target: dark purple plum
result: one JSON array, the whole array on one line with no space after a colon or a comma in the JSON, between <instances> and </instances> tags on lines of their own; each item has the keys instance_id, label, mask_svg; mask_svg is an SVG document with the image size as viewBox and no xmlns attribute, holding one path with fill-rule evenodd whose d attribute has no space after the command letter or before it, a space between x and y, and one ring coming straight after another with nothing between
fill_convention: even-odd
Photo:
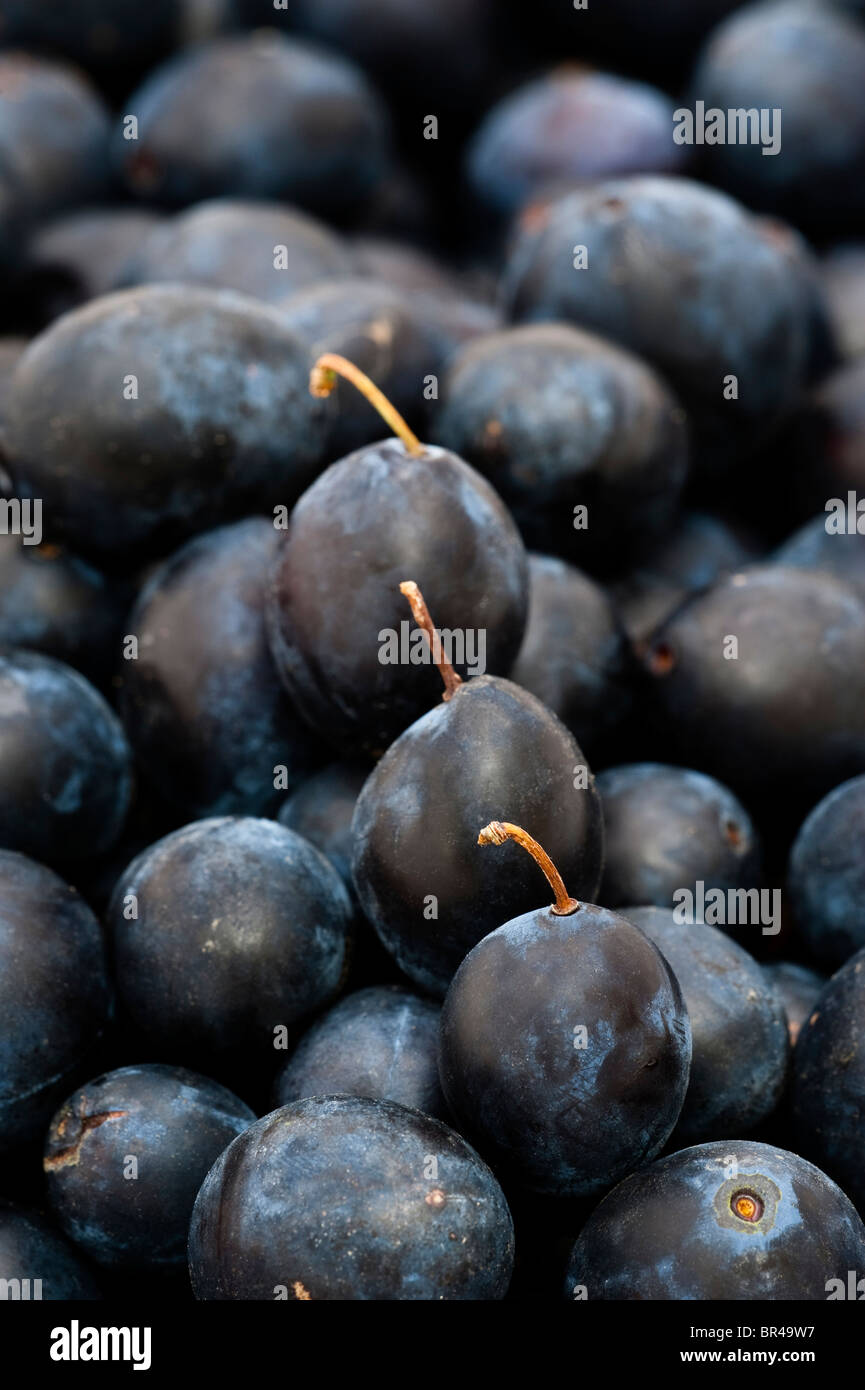
<instances>
[{"instance_id":1,"label":"dark purple plum","mask_svg":"<svg viewBox=\"0 0 865 1390\"><path fill-rule=\"evenodd\" d=\"M54 1115L47 1134L43 1164L51 1205L66 1235L95 1262L112 1270L132 1268L155 1271L181 1268L185 1265L188 1225L198 1188L222 1151L256 1119L253 1111L222 1085L183 1068L149 1064L122 1068L91 1080L69 1097Z\"/></svg>"},{"instance_id":2,"label":"dark purple plum","mask_svg":"<svg viewBox=\"0 0 865 1390\"><path fill-rule=\"evenodd\" d=\"M181 207L213 197L280 198L328 217L351 218L364 206L389 170L389 134L387 112L359 69L336 54L269 28L251 34L220 37L182 52L150 73L144 85L127 100L125 112L138 118L137 138L129 140L126 126L118 127L113 146L115 166L131 194L150 203Z\"/></svg>"},{"instance_id":3,"label":"dark purple plum","mask_svg":"<svg viewBox=\"0 0 865 1390\"><path fill-rule=\"evenodd\" d=\"M509 505L529 545L538 550L557 553L582 568L623 568L633 551L643 548L671 522L687 475L688 451L684 412L658 376L627 352L566 324L532 324L508 329L471 341L451 363L434 425L436 439L485 474Z\"/></svg>"},{"instance_id":4,"label":"dark purple plum","mask_svg":"<svg viewBox=\"0 0 865 1390\"><path fill-rule=\"evenodd\" d=\"M0 845L53 864L70 865L109 850L121 833L131 797L131 754L121 724L102 696L80 673L52 658L22 649L4 648L0 650Z\"/></svg>"},{"instance_id":5,"label":"dark purple plum","mask_svg":"<svg viewBox=\"0 0 865 1390\"><path fill-rule=\"evenodd\" d=\"M865 1142L865 958L865 950L860 950L831 978L819 996L808 1019L802 1025L794 1054L792 1102L796 1134L802 1150L825 1168L863 1212L865 1208L865 1186L861 1156ZM861 1257L858 1264L844 1265L837 1273L864 1266Z\"/></svg>"},{"instance_id":6,"label":"dark purple plum","mask_svg":"<svg viewBox=\"0 0 865 1390\"><path fill-rule=\"evenodd\" d=\"M686 148L674 143L673 101L657 89L576 65L561 65L521 86L488 111L467 150L468 181L480 203L494 213L508 218L537 195L559 185L646 172L679 173L689 160Z\"/></svg>"},{"instance_id":7,"label":"dark purple plum","mask_svg":"<svg viewBox=\"0 0 865 1390\"><path fill-rule=\"evenodd\" d=\"M827 522L832 522L832 516L824 514L814 518L789 537L770 557L772 562L788 567L819 570L833 575L855 587L865 600L865 514L862 519L862 531L841 531L827 530Z\"/></svg>"},{"instance_id":8,"label":"dark purple plum","mask_svg":"<svg viewBox=\"0 0 865 1390\"><path fill-rule=\"evenodd\" d=\"M273 821L244 817L201 820L168 835L138 856L117 881L107 916L113 943L119 1003L133 1036L163 1061L168 1055L185 1064L209 1067L218 1077L233 1080L241 1073L266 1080L301 1023L336 997L345 975L351 912L349 897L335 869L313 845Z\"/></svg>"},{"instance_id":9,"label":"dark purple plum","mask_svg":"<svg viewBox=\"0 0 865 1390\"><path fill-rule=\"evenodd\" d=\"M437 1005L398 985L369 987L346 996L313 1024L301 1039L289 1062L277 1078L274 1094L275 1105L282 1106L309 1096L350 1095L392 1101L437 1117L448 1117L439 1082L437 1059L440 1010Z\"/></svg>"},{"instance_id":10,"label":"dark purple plum","mask_svg":"<svg viewBox=\"0 0 865 1390\"><path fill-rule=\"evenodd\" d=\"M685 768L642 762L610 768L599 775L597 784L605 826L605 865L599 896L606 906L618 908L628 904L649 905L673 909L676 890L687 889L694 893L696 881L703 881L705 891L760 887L762 879L761 852L756 829L742 804L724 785L709 776Z\"/></svg>"},{"instance_id":11,"label":"dark purple plum","mask_svg":"<svg viewBox=\"0 0 865 1390\"><path fill-rule=\"evenodd\" d=\"M121 626L129 600L126 584L109 579L84 560L64 548L47 543L30 546L14 535L0 535L0 644L10 647L23 647L53 657L76 668L98 685L105 686L116 666Z\"/></svg>"},{"instance_id":12,"label":"dark purple plum","mask_svg":"<svg viewBox=\"0 0 865 1390\"><path fill-rule=\"evenodd\" d=\"M102 199L109 192L109 112L83 75L76 69L54 61L19 52L0 52L0 167L9 171L27 217L41 218L66 209Z\"/></svg>"},{"instance_id":13,"label":"dark purple plum","mask_svg":"<svg viewBox=\"0 0 865 1390\"><path fill-rule=\"evenodd\" d=\"M787 1017L791 1047L795 1047L803 1024L813 1011L815 1005L827 982L825 977L798 963L786 961L763 964L762 969L770 984L783 1006Z\"/></svg>"},{"instance_id":14,"label":"dark purple plum","mask_svg":"<svg viewBox=\"0 0 865 1390\"><path fill-rule=\"evenodd\" d=\"M781 112L781 124L774 117L774 130L732 139L728 128L726 141L701 147L704 174L753 207L778 212L816 230L848 225L865 212L865 99L865 35L860 24L829 4L815 5L808 0L768 0L740 8L710 36L692 79L690 103L703 101L707 110ZM779 145L767 157L765 138L773 133Z\"/></svg>"},{"instance_id":15,"label":"dark purple plum","mask_svg":"<svg viewBox=\"0 0 865 1390\"><path fill-rule=\"evenodd\" d=\"M606 592L586 575L553 556L529 554L529 614L524 640L510 676L513 682L533 694L570 729L591 758L615 743L616 733L631 709L635 666L616 609Z\"/></svg>"},{"instance_id":16,"label":"dark purple plum","mask_svg":"<svg viewBox=\"0 0 865 1390\"><path fill-rule=\"evenodd\" d=\"M518 321L567 320L621 344L653 365L668 381L688 411L696 439L696 458L702 470L726 469L757 445L789 410L806 376L812 323L809 305L785 242L726 195L684 179L644 176L596 183L553 201L525 226L512 251L504 282L505 301ZM575 269L575 251L586 247L586 268ZM738 396L731 395L736 377Z\"/></svg>"},{"instance_id":17,"label":"dark purple plum","mask_svg":"<svg viewBox=\"0 0 865 1390\"><path fill-rule=\"evenodd\" d=\"M456 659L463 671L471 664L467 636L477 642L477 667L483 642L483 670L508 671L523 639L528 599L528 566L525 551L512 519L491 486L460 458L440 447L422 445L398 416L392 421L402 436L374 443L331 466L300 499L292 514L274 566L269 614L272 649L281 675L300 712L316 730L349 757L377 756L435 700L441 686L422 647L410 654L410 625L398 585L410 574L421 584L444 630L462 636L467 660ZM338 368L316 368L317 390L331 390L339 370L371 397L376 388L351 364L337 356L320 359Z\"/></svg>"},{"instance_id":18,"label":"dark purple plum","mask_svg":"<svg viewBox=\"0 0 865 1390\"><path fill-rule=\"evenodd\" d=\"M0 1202L0 1280L8 1290L4 1297L15 1298L12 1288L14 1281L18 1281L18 1295L21 1299L53 1301L91 1301L101 1299L102 1294L88 1264L40 1212L23 1208L7 1202Z\"/></svg>"},{"instance_id":19,"label":"dark purple plum","mask_svg":"<svg viewBox=\"0 0 865 1390\"><path fill-rule=\"evenodd\" d=\"M76 891L48 869L22 855L0 849L0 1014L4 1020L0 1041L0 1150L10 1149L38 1137L59 1101L90 1063L109 1019L110 995L104 946L98 921Z\"/></svg>"},{"instance_id":20,"label":"dark purple plum","mask_svg":"<svg viewBox=\"0 0 865 1390\"><path fill-rule=\"evenodd\" d=\"M666 737L675 739L678 755L694 767L721 777L752 806L772 801L775 822L800 813L840 781L865 771L865 605L855 591L829 574L764 565L728 577L679 609L655 635L645 656Z\"/></svg>"},{"instance_id":21,"label":"dark purple plum","mask_svg":"<svg viewBox=\"0 0 865 1390\"><path fill-rule=\"evenodd\" d=\"M865 945L865 776L858 776L834 788L810 813L801 828L791 849L788 873L788 893L798 931L816 960L828 970L837 969Z\"/></svg>"},{"instance_id":22,"label":"dark purple plum","mask_svg":"<svg viewBox=\"0 0 865 1390\"><path fill-rule=\"evenodd\" d=\"M513 1227L506 1200L493 1174L459 1135L437 1120L392 1102L356 1097L309 1098L268 1114L235 1140L211 1169L196 1200L190 1231L188 1267L197 1300L384 1301L498 1300L506 1295L513 1263Z\"/></svg>"},{"instance_id":23,"label":"dark purple plum","mask_svg":"<svg viewBox=\"0 0 865 1390\"><path fill-rule=\"evenodd\" d=\"M442 1011L439 1062L443 1093L459 1124L497 1169L530 1190L554 1197L585 1197L597 1194L660 1151L677 1121L685 1097L691 1054L690 1026L678 983L661 954L644 934L617 913L570 897L550 860L537 843L516 825L494 822L481 831L479 843L500 845L513 838L539 860L556 894L556 904L513 918L483 938L466 957L451 983Z\"/></svg>"},{"instance_id":24,"label":"dark purple plum","mask_svg":"<svg viewBox=\"0 0 865 1390\"><path fill-rule=\"evenodd\" d=\"M233 292L183 286L150 286L103 297L67 315L33 341L15 371L4 442L5 462L20 496L42 498L51 538L68 539L76 548L128 564L142 555L165 554L191 533L204 530L233 513L291 504L315 474L323 445L322 410L307 392L309 359L276 310Z\"/></svg>"},{"instance_id":25,"label":"dark purple plum","mask_svg":"<svg viewBox=\"0 0 865 1390\"><path fill-rule=\"evenodd\" d=\"M28 242L26 250L25 291L36 299L44 322L120 286L126 266L162 220L151 210L123 207L104 207L67 213L39 227Z\"/></svg>"},{"instance_id":26,"label":"dark purple plum","mask_svg":"<svg viewBox=\"0 0 865 1390\"><path fill-rule=\"evenodd\" d=\"M579 1236L570 1258L564 1292L566 1300L701 1301L826 1301L833 1278L846 1282L848 1269L861 1270L865 1261L865 1227L847 1197L825 1174L797 1155L762 1143L726 1139L671 1154L628 1178L602 1201Z\"/></svg>"},{"instance_id":27,"label":"dark purple plum","mask_svg":"<svg viewBox=\"0 0 865 1390\"><path fill-rule=\"evenodd\" d=\"M336 234L307 214L279 203L227 197L201 202L187 210L160 222L123 268L124 285L176 282L231 289L274 304L307 285L348 275L353 267L349 251Z\"/></svg>"},{"instance_id":28,"label":"dark purple plum","mask_svg":"<svg viewBox=\"0 0 865 1390\"><path fill-rule=\"evenodd\" d=\"M265 626L265 603L270 571L279 535L267 518L251 518L197 537L152 572L127 620L126 635L137 638L137 657L120 663L119 685L121 714L142 774L179 815L198 817L232 814L270 815L316 763L315 751L306 728L290 704L272 661Z\"/></svg>"},{"instance_id":29,"label":"dark purple plum","mask_svg":"<svg viewBox=\"0 0 865 1390\"><path fill-rule=\"evenodd\" d=\"M442 701L395 740L370 775L358 799L353 822L355 886L364 912L400 968L423 989L442 998L454 973L469 950L513 911L526 911L537 898L536 874L529 858L513 851L498 859L478 853L476 831L505 805L534 827L578 893L592 899L598 887L603 859L603 824L593 778L579 745L563 724L531 694L508 681L484 675L462 683L442 661L446 687ZM430 633L435 630L415 586L407 583L416 620Z\"/></svg>"},{"instance_id":30,"label":"dark purple plum","mask_svg":"<svg viewBox=\"0 0 865 1390\"><path fill-rule=\"evenodd\" d=\"M368 767L345 763L334 763L306 779L282 805L277 818L281 824L300 835L318 848L334 865L350 892L354 892L351 865L353 846L351 828L356 801L368 774Z\"/></svg>"},{"instance_id":31,"label":"dark purple plum","mask_svg":"<svg viewBox=\"0 0 865 1390\"><path fill-rule=\"evenodd\" d=\"M865 246L860 241L836 247L821 260L819 273L825 302L839 348L844 359L852 360L865 354Z\"/></svg>"},{"instance_id":32,"label":"dark purple plum","mask_svg":"<svg viewBox=\"0 0 865 1390\"><path fill-rule=\"evenodd\" d=\"M724 932L701 922L681 924L670 909L648 906L621 908L622 915L643 931L661 952L680 985L692 1032L692 1058L686 1098L670 1141L672 1147L745 1134L772 1115L781 1100L786 1078L789 1052L788 1022L782 1003L757 962Z\"/></svg>"}]
</instances>

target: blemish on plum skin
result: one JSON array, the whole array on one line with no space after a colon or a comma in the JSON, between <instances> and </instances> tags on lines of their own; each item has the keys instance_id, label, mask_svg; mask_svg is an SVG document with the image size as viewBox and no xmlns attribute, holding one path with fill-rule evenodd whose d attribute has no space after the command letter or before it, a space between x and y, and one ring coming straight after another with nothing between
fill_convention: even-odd
<instances>
[{"instance_id":1,"label":"blemish on plum skin","mask_svg":"<svg viewBox=\"0 0 865 1390\"><path fill-rule=\"evenodd\" d=\"M128 1116L128 1111L116 1110L82 1117L79 1136L74 1143L65 1147L55 1154L45 1156L43 1160L43 1171L50 1172L79 1164L82 1145L88 1134L108 1121ZM58 1133L65 1133L66 1117L58 1126Z\"/></svg>"},{"instance_id":2,"label":"blemish on plum skin","mask_svg":"<svg viewBox=\"0 0 865 1390\"><path fill-rule=\"evenodd\" d=\"M446 1204L447 1198L443 1190L439 1188L435 1188L430 1191L425 1198L426 1204L437 1211L442 1209Z\"/></svg>"}]
</instances>

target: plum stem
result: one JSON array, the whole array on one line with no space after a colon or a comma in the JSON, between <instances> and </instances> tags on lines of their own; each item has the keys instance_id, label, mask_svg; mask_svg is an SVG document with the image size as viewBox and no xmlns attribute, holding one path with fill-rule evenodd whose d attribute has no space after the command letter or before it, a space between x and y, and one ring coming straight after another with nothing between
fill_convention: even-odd
<instances>
[{"instance_id":1,"label":"plum stem","mask_svg":"<svg viewBox=\"0 0 865 1390\"><path fill-rule=\"evenodd\" d=\"M512 823L493 821L481 830L478 837L478 845L501 845L512 839L529 853L544 873L557 900L551 909L554 915L570 915L577 911L580 905L578 901L568 895L561 877L553 862L538 842L521 827Z\"/></svg>"},{"instance_id":2,"label":"plum stem","mask_svg":"<svg viewBox=\"0 0 865 1390\"><path fill-rule=\"evenodd\" d=\"M342 376L352 384L378 412L391 429L402 441L408 453L415 456L423 456L425 448L401 415L384 394L366 374L348 359L338 354L326 353L319 357L312 368L309 385L310 393L316 397L328 397L336 386L338 376Z\"/></svg>"},{"instance_id":3,"label":"plum stem","mask_svg":"<svg viewBox=\"0 0 865 1390\"><path fill-rule=\"evenodd\" d=\"M445 688L442 699L446 702L450 700L463 683L461 678L445 655L440 638L418 585L413 581L405 581L400 584L400 592L408 599L414 619L420 629L425 633L433 659L442 678Z\"/></svg>"}]
</instances>

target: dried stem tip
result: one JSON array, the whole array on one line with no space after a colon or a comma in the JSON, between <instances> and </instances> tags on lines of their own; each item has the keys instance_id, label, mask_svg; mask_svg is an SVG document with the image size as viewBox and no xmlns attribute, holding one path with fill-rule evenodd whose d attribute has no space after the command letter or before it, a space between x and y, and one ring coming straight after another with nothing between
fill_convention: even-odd
<instances>
[{"instance_id":1,"label":"dried stem tip","mask_svg":"<svg viewBox=\"0 0 865 1390\"><path fill-rule=\"evenodd\" d=\"M431 653L445 686L443 701L449 701L462 684L462 679L445 656L440 638L419 588L414 581L405 581L400 584L400 592L408 599L415 622L424 632L430 647Z\"/></svg>"},{"instance_id":2,"label":"dried stem tip","mask_svg":"<svg viewBox=\"0 0 865 1390\"><path fill-rule=\"evenodd\" d=\"M512 839L529 853L544 873L554 893L556 901L551 910L554 915L571 915L579 909L579 902L569 896L559 873L552 861L540 845L522 828L512 823L493 821L481 830L478 837L478 845L501 845Z\"/></svg>"},{"instance_id":3,"label":"dried stem tip","mask_svg":"<svg viewBox=\"0 0 865 1390\"><path fill-rule=\"evenodd\" d=\"M327 353L319 357L311 371L309 387L311 394L316 397L328 397L335 388L339 375L351 382L379 413L392 430L402 441L408 454L422 456L425 451L423 445L394 406L368 376L349 360L338 354Z\"/></svg>"}]
</instances>

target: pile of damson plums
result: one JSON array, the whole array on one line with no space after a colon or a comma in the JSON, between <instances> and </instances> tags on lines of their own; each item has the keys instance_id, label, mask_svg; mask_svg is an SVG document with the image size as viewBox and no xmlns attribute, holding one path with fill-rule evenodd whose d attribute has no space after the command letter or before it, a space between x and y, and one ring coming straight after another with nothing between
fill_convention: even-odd
<instances>
[{"instance_id":1,"label":"pile of damson plums","mask_svg":"<svg viewBox=\"0 0 865 1390\"><path fill-rule=\"evenodd\" d=\"M490 0L0 0L0 1281L57 1300L822 1300L850 1297L849 1271L865 1276L865 243L865 7L853 0L494 1Z\"/></svg>"}]
</instances>

